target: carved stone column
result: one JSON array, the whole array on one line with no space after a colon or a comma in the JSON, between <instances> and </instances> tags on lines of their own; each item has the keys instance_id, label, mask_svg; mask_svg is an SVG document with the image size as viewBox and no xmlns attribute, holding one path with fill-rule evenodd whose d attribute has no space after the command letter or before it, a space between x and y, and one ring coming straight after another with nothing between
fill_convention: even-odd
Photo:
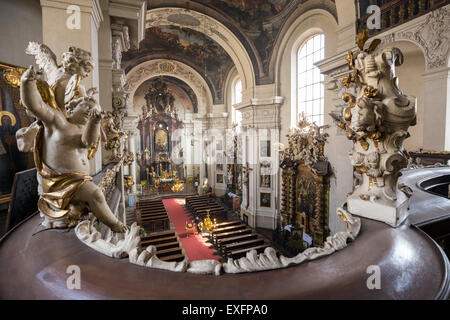
<instances>
[{"instance_id":1,"label":"carved stone column","mask_svg":"<svg viewBox=\"0 0 450 320\"><path fill-rule=\"evenodd\" d=\"M328 142L325 147L325 154L332 165L333 174L330 178L329 207L329 212L334 213L337 209L346 199L346 194L352 190L353 186L353 168L348 160L348 153L352 147L352 143L346 138L345 131L338 127L332 120L329 114L341 115L346 104L341 98L343 94L348 93L356 94L356 88L347 88L342 85L342 80L350 71L345 59L347 52L343 52L319 62L316 65L325 76L324 109L324 123L331 126L327 131L330 135ZM334 214L329 214L329 224L330 228L333 233L340 231L345 230L345 224Z\"/></svg>"},{"instance_id":2,"label":"carved stone column","mask_svg":"<svg viewBox=\"0 0 450 320\"><path fill-rule=\"evenodd\" d=\"M227 113L219 113L215 114L209 114L208 117L209 126L207 132L208 138L210 142L211 160L210 170L211 174L209 182L214 189L215 194L218 196L224 195L226 191L226 175L225 152L226 137L225 132L227 124Z\"/></svg>"},{"instance_id":3,"label":"carved stone column","mask_svg":"<svg viewBox=\"0 0 450 320\"><path fill-rule=\"evenodd\" d=\"M131 189L132 194L136 193L137 174L136 173L136 160L137 162L136 153L136 138L139 134L139 130L137 128L138 123L139 119L138 116L128 116L124 118L123 124L124 130L128 136L128 142L127 151L133 155L134 160L128 167L128 171L129 175L133 177L134 184Z\"/></svg>"},{"instance_id":4,"label":"carved stone column","mask_svg":"<svg viewBox=\"0 0 450 320\"><path fill-rule=\"evenodd\" d=\"M135 139L138 134L138 133L138 130L130 131L128 133L128 152L132 154L134 159L136 159L135 144L136 143ZM131 193L136 193L137 176L136 171L136 160L134 160L129 166L129 172L130 176L132 176L134 183L131 189Z\"/></svg>"},{"instance_id":5,"label":"carved stone column","mask_svg":"<svg viewBox=\"0 0 450 320\"><path fill-rule=\"evenodd\" d=\"M202 193L202 189L201 187L206 177L206 157L205 150L204 135L206 132L206 121L201 119L197 119L194 123L194 166L197 166L199 169L199 184L197 192Z\"/></svg>"},{"instance_id":6,"label":"carved stone column","mask_svg":"<svg viewBox=\"0 0 450 320\"><path fill-rule=\"evenodd\" d=\"M245 167L248 162L248 187L243 187L243 200L240 211L247 215L251 226L272 229L276 229L276 222L279 215L279 201L280 187L278 182L280 173L278 169L279 165L278 145L279 141L280 119L279 113L283 101L282 97L275 96L261 99L251 99L251 104L238 107L242 114L242 126L243 132L241 136L243 140L243 164Z\"/></svg>"}]
</instances>

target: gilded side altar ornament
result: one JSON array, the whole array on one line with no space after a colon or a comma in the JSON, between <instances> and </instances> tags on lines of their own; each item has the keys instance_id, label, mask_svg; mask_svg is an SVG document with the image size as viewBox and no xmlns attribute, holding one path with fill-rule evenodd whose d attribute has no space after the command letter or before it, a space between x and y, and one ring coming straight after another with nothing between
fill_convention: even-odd
<instances>
[{"instance_id":1,"label":"gilded side altar ornament","mask_svg":"<svg viewBox=\"0 0 450 320\"><path fill-rule=\"evenodd\" d=\"M397 187L397 182L401 169L407 167L407 158L403 148L403 141L409 136L408 127L416 124L416 97L406 95L398 88L395 73L395 66L400 66L403 62L403 56L399 48L385 48L375 55L373 52L380 41L376 39L369 45L368 49L363 49L368 37L367 31L358 35L357 39L359 50L354 53L349 51L346 59L353 72L343 79L343 85L349 87L356 85L358 89L357 97L351 94L344 94L342 98L348 103L348 107L343 110L342 116L331 115L340 127L346 131L348 139L353 140L353 148L349 155L351 162L355 169L363 177L347 200L348 209L350 213L381 221L395 227L401 224L408 214L409 199L410 195Z\"/></svg>"},{"instance_id":2,"label":"gilded side altar ornament","mask_svg":"<svg viewBox=\"0 0 450 320\"><path fill-rule=\"evenodd\" d=\"M45 71L47 82L39 78L32 65L23 73L20 80L20 91L21 101L27 111L35 116L37 121L28 127L18 131L16 135L21 151L33 150L38 175L40 199L38 203L39 211L44 218L43 225L52 228L61 228L75 226L79 221L82 214L90 212L103 223L116 232L124 232L128 229L112 213L100 188L94 183L89 175L89 158L96 150L100 137L101 108L93 96L95 89L85 90L80 81L89 74L93 65L90 53L78 48L72 47L63 56L62 66L57 65L55 56L48 47L31 42L27 49L27 53L34 55L39 66Z\"/></svg>"},{"instance_id":3,"label":"gilded side altar ornament","mask_svg":"<svg viewBox=\"0 0 450 320\"><path fill-rule=\"evenodd\" d=\"M104 113L104 116L102 120L102 126L106 134L107 141L105 144L105 149L111 153L109 161L118 161L120 157L121 137L125 134L120 127L120 121L119 117L117 113L108 111L108 112Z\"/></svg>"}]
</instances>

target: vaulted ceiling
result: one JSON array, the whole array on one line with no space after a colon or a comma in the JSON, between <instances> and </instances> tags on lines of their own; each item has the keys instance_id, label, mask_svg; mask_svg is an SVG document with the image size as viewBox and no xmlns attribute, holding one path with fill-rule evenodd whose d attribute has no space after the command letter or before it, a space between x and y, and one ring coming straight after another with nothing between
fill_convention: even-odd
<instances>
[{"instance_id":1,"label":"vaulted ceiling","mask_svg":"<svg viewBox=\"0 0 450 320\"><path fill-rule=\"evenodd\" d=\"M209 16L221 23L233 33L245 48L252 63L255 76L256 85L274 83L274 64L282 36L295 19L308 10L320 8L328 11L337 19L336 8L333 0L194 0L190 1L182 0L148 0L148 10L160 8L182 8L196 11ZM130 50L124 54L123 61L126 71L143 62L148 60L161 58L177 60L190 66L203 76L212 92L214 103L219 104L224 102L224 86L227 75L234 65L230 55L215 41L201 32L192 29L193 24L197 23L194 18L190 19L188 15L180 14L173 18L179 26L160 26L147 28L145 38L141 43L138 50Z\"/></svg>"},{"instance_id":2,"label":"vaulted ceiling","mask_svg":"<svg viewBox=\"0 0 450 320\"><path fill-rule=\"evenodd\" d=\"M157 81L161 81L166 84L169 91L175 98L175 107L183 108L184 113L198 113L198 101L197 97L192 89L183 81L177 78L168 76L157 76L150 79L144 82L139 86L135 92L133 99L133 103L138 109L138 113L141 112L140 108L146 103L145 96L151 86Z\"/></svg>"}]
</instances>

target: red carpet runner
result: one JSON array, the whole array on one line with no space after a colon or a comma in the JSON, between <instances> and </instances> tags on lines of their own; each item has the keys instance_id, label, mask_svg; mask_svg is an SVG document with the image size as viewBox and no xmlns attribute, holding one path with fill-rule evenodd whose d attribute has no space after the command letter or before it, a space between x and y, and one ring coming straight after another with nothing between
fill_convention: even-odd
<instances>
[{"instance_id":1,"label":"red carpet runner","mask_svg":"<svg viewBox=\"0 0 450 320\"><path fill-rule=\"evenodd\" d=\"M214 250L209 247L210 245L205 238L200 235L194 235L190 231L187 238L185 229L186 221L191 224L192 222L182 205L186 201L183 199L176 199L172 198L170 199L163 199L163 202L170 217L173 223L182 245L190 261L210 259L219 260L219 256L214 254Z\"/></svg>"}]
</instances>

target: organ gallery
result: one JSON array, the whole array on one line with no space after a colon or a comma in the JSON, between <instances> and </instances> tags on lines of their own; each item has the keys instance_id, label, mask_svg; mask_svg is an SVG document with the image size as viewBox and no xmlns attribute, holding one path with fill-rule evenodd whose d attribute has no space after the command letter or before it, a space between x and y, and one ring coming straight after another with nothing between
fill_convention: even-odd
<instances>
[{"instance_id":1,"label":"organ gallery","mask_svg":"<svg viewBox=\"0 0 450 320\"><path fill-rule=\"evenodd\" d=\"M446 1L381 1L323 0L239 1L207 0L184 1L106 0L73 1L4 0L0 5L3 46L0 50L0 299L217 300L276 300L329 299L406 300L427 299L446 300L449 296L450 146L449 101L450 8ZM219 316L223 310L186 304L181 314ZM271 305L236 306L234 314L266 314ZM82 275L73 282L66 280L73 273Z\"/></svg>"}]
</instances>

